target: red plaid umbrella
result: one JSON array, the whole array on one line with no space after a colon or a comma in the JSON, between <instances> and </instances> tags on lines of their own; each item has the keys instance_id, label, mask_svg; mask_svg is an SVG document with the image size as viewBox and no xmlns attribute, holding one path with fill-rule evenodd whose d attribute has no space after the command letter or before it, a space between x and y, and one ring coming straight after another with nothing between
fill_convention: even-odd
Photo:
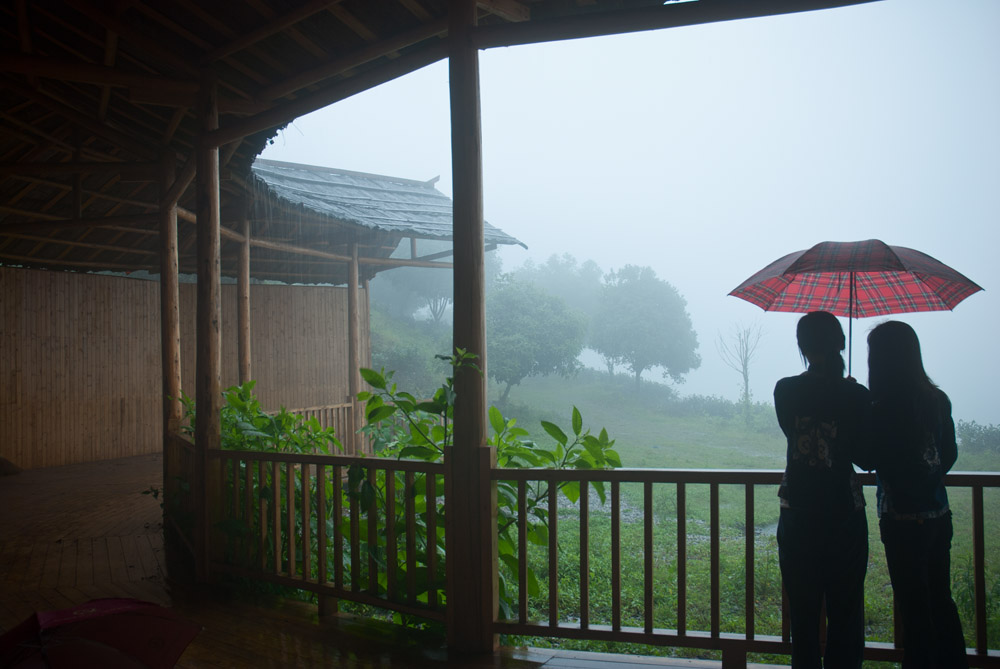
<instances>
[{"instance_id":1,"label":"red plaid umbrella","mask_svg":"<svg viewBox=\"0 0 1000 669\"><path fill-rule=\"evenodd\" d=\"M960 273L928 255L910 248L887 245L878 239L853 242L822 242L807 250L791 253L775 261L749 278L729 294L756 304L765 310L803 313L818 310L824 310L849 319L849 330L854 318L922 311L951 310L960 302L982 288Z\"/></svg>"}]
</instances>

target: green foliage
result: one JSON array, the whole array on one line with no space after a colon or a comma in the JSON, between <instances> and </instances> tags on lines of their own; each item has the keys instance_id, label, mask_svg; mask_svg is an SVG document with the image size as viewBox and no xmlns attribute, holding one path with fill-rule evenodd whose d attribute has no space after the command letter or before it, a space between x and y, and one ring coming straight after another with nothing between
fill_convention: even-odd
<instances>
[{"instance_id":1,"label":"green foliage","mask_svg":"<svg viewBox=\"0 0 1000 669\"><path fill-rule=\"evenodd\" d=\"M378 455L417 459L432 462L440 461L453 442L452 423L455 395L453 377L448 377L430 401L419 401L411 394L397 389L392 372L363 369L362 376L374 390L360 393L359 399L366 402L367 428L379 447ZM492 432L487 444L496 448L498 466L502 468L522 468L541 467L565 469L599 469L621 467L621 459L604 429L596 436L583 427L582 414L574 407L571 413L569 434L556 424L545 420L540 424L554 444L548 447L531 440L528 432L517 425L516 419L506 419L497 407L490 407L489 421ZM503 617L513 617L515 600L508 583L518 575L519 561L517 547L518 492L516 482L499 480L497 485L498 547L500 567L500 606ZM581 497L579 482L561 482L551 488L546 482L536 482L528 486L525 509L521 509L527 520L527 537L530 542L544 546L548 540L548 502L550 495L562 494L573 504ZM456 372L463 367L475 367L474 356L458 348L454 356L439 356L448 361ZM535 569L528 569L528 594L537 594L539 577ZM385 494L384 475L365 495L381 497ZM593 486L603 505L606 495L603 482L595 482ZM419 508L428 502L416 485L413 495ZM444 518L443 495L438 495L439 505L436 516L443 525ZM438 534L438 550L444 556L444 535ZM406 522L399 516L397 523Z\"/></svg>"},{"instance_id":2,"label":"green foliage","mask_svg":"<svg viewBox=\"0 0 1000 669\"><path fill-rule=\"evenodd\" d=\"M332 428L323 428L315 418L305 419L289 412L283 406L276 414L265 413L253 392L256 382L252 380L241 385L230 387L223 392L225 402L220 412L221 434L221 447L225 450L277 451L299 453L316 453L329 454L342 448ZM181 400L185 410L186 426L182 429L193 437L195 432L196 408L194 400L183 393Z\"/></svg>"},{"instance_id":3,"label":"green foliage","mask_svg":"<svg viewBox=\"0 0 1000 669\"><path fill-rule=\"evenodd\" d=\"M1000 425L987 424L981 425L973 421L959 420L956 425L956 432L962 449L975 453L987 453L1000 454Z\"/></svg>"},{"instance_id":4,"label":"green foliage","mask_svg":"<svg viewBox=\"0 0 1000 669\"><path fill-rule=\"evenodd\" d=\"M618 364L625 365L630 371L638 388L642 372L653 367L663 367L665 377L669 376L674 382L682 382L684 374L700 366L701 359L697 353L698 341L686 308L686 302L674 286L659 278L651 268L627 265L617 272L612 271L606 276L591 345L608 361L609 369Z\"/></svg>"},{"instance_id":5,"label":"green foliage","mask_svg":"<svg viewBox=\"0 0 1000 669\"><path fill-rule=\"evenodd\" d=\"M570 253L559 256L554 254L541 264L535 264L530 259L525 261L522 266L512 271L510 275L518 282L533 284L542 291L550 295L561 299L572 309L583 315L586 319L588 335L586 341L589 342L592 324L596 317L602 286L603 271L593 260L587 260L580 265Z\"/></svg>"},{"instance_id":6,"label":"green foliage","mask_svg":"<svg viewBox=\"0 0 1000 669\"><path fill-rule=\"evenodd\" d=\"M561 299L544 293L533 284L516 281L507 277L490 295L486 319L490 377L506 386L500 403L505 401L511 389L528 376L559 374L565 376L575 373L580 367L578 357L583 348L586 329L586 322L582 315L570 309Z\"/></svg>"},{"instance_id":7,"label":"green foliage","mask_svg":"<svg viewBox=\"0 0 1000 669\"><path fill-rule=\"evenodd\" d=\"M393 316L379 305L373 304L370 321L372 363L374 367L394 370L398 382L418 395L430 395L448 370L445 364L435 357L435 353L450 346L451 333L448 328L429 321L415 321L408 317Z\"/></svg>"}]
</instances>

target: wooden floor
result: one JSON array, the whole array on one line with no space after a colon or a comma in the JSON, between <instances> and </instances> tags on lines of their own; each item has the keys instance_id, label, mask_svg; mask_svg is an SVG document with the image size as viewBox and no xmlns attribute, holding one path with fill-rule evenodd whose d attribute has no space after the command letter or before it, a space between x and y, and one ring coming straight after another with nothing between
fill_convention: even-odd
<instances>
[{"instance_id":1,"label":"wooden floor","mask_svg":"<svg viewBox=\"0 0 1000 669\"><path fill-rule=\"evenodd\" d=\"M284 600L238 597L230 593L180 585L167 572L158 500L141 492L160 485L162 474L160 456L141 457L29 471L0 478L0 634L39 610L61 609L101 597L133 597L169 606L204 627L202 631L181 657L178 667L322 666L351 668L436 667L467 667L619 669L662 667L720 667L718 662L611 655L540 649L507 649L488 657L449 656L440 639L389 626L374 626L343 617L318 618L315 605Z\"/></svg>"}]
</instances>

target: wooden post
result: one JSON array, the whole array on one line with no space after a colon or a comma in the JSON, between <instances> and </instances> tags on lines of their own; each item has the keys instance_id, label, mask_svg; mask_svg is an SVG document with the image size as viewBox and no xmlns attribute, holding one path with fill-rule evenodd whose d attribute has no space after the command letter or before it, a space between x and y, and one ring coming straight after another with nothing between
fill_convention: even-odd
<instances>
[{"instance_id":1,"label":"wooden post","mask_svg":"<svg viewBox=\"0 0 1000 669\"><path fill-rule=\"evenodd\" d=\"M476 0L449 0L450 73L453 181L454 299L453 345L479 357L475 361L482 372L466 367L455 371L456 403L454 421L454 445L446 460L447 579L448 583L447 636L449 647L460 652L492 652L497 646L497 637L491 629L498 611L495 488L488 473L496 457L486 446L486 366L484 249L481 132L478 54L470 39L476 23Z\"/></svg>"},{"instance_id":2,"label":"wooden post","mask_svg":"<svg viewBox=\"0 0 1000 669\"><path fill-rule=\"evenodd\" d=\"M162 401L163 417L162 431L163 439L163 477L164 511L169 509L168 498L172 493L173 480L179 463L172 461L172 450L168 447L171 435L178 433L183 414L181 400L181 358L178 269L177 222L177 202L161 200L159 209L160 219L160 290L161 332ZM160 193L161 199L167 194L175 178L174 157L166 151L161 162L160 181Z\"/></svg>"},{"instance_id":3,"label":"wooden post","mask_svg":"<svg viewBox=\"0 0 1000 669\"><path fill-rule=\"evenodd\" d=\"M198 518L196 538L197 558L197 578L201 581L208 581L211 556L210 535L214 517L218 512L219 480L219 460L208 458L208 450L219 449L221 438L220 418L221 404L221 309L220 226L220 188L218 148L210 148L200 142L196 150L197 240L197 322L196 387L196 425L195 440L200 456L198 482ZM214 74L207 70L200 90L198 111L202 133L210 132L218 127L217 89Z\"/></svg>"},{"instance_id":4,"label":"wooden post","mask_svg":"<svg viewBox=\"0 0 1000 669\"><path fill-rule=\"evenodd\" d=\"M349 449L352 454L360 453L363 449L361 436L358 431L363 425L362 405L357 399L357 395L361 388L360 369L361 365L360 346L359 285L359 263L358 246L355 241L351 246L351 260L348 273L348 329L349 351L349 391L352 408L352 423L353 433L350 437Z\"/></svg>"},{"instance_id":5,"label":"wooden post","mask_svg":"<svg viewBox=\"0 0 1000 669\"><path fill-rule=\"evenodd\" d=\"M238 307L237 311L238 323L238 332L239 381L241 385L251 380L251 344L250 337L251 333L250 316L250 223L248 215L242 222L243 241L240 250L238 274Z\"/></svg>"}]
</instances>

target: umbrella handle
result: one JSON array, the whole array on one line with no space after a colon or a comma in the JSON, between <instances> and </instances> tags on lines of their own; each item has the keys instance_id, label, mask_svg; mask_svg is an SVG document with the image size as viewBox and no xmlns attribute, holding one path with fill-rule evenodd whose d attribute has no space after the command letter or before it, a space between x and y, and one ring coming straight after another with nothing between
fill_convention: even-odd
<instances>
[{"instance_id":1,"label":"umbrella handle","mask_svg":"<svg viewBox=\"0 0 1000 669\"><path fill-rule=\"evenodd\" d=\"M848 376L852 377L853 337L854 303L855 295L855 272L850 272L849 295L849 307L848 312L849 326L848 349L849 354L848 365Z\"/></svg>"}]
</instances>

